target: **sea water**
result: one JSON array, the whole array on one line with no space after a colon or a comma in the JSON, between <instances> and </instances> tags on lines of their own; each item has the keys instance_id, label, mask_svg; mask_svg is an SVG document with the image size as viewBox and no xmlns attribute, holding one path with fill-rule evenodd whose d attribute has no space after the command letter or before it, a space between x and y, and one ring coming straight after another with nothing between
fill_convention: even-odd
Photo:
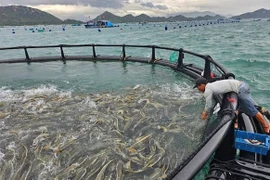
<instances>
[{"instance_id":1,"label":"sea water","mask_svg":"<svg viewBox=\"0 0 270 180\"><path fill-rule=\"evenodd\" d=\"M4 27L0 29L0 47L19 46L54 45L63 44L126 44L149 45L155 45L176 48L183 48L187 50L209 55L223 65L223 66L236 75L236 79L247 82L251 88L251 92L253 97L258 104L270 108L269 102L270 98L269 94L270 80L269 82L270 75L269 71L270 63L270 53L269 49L270 43L270 23L267 21L245 21L237 23L211 24L202 26L188 27L180 26L179 23L150 23L143 26L135 24L122 24L118 27L114 28L101 29L100 33L97 29L86 29L82 26L77 27L65 25L65 31L63 31L63 26L58 26L50 25L46 26ZM5 74L1 68L1 86L5 86ZM0 56L17 57L12 51L5 54L2 51ZM13 68L12 74L15 76L19 72ZM37 29L45 28L45 32L38 32ZM46 68L49 72L53 66ZM28 29L33 28L35 33ZM169 29L165 32L165 26Z\"/></svg>"},{"instance_id":2,"label":"sea water","mask_svg":"<svg viewBox=\"0 0 270 180\"><path fill-rule=\"evenodd\" d=\"M237 23L214 24L192 27L185 27L179 23L150 23L145 25L131 24L120 24L119 27L103 29L86 29L82 26L76 27L66 25L63 31L63 26L46 26L4 27L0 29L0 41L1 47L18 46L56 45L61 44L120 44L143 45L155 45L176 48L181 48L202 54L207 54L220 63L231 72L235 74L236 79L247 82L250 86L252 95L254 99L259 105L270 108L269 100L270 100L269 82L270 54L269 50L270 38L270 23L266 21L246 21ZM45 94L50 95L56 93L61 97L69 97L71 93L76 94L76 98L81 98L81 94L90 93L94 94L112 92L124 91L125 87L133 88L138 87L142 84L146 84L157 89L161 89L163 94L170 93L188 101L199 100L197 111L194 116L199 113L204 104L201 95L197 91L192 89L193 81L188 78L183 82L183 77L169 68L156 66L151 68L148 66L137 63L128 63L124 64L107 62L108 63L68 62L64 64L60 62L48 62L50 63L14 64L1 64L0 69L0 95L1 101L11 100L16 101L19 96L26 105L30 100L26 97L34 97ZM34 50L29 53L32 55L37 56L58 54L60 50L54 49L51 51L38 51ZM1 52L1 59L22 57L21 55L12 51ZM120 52L111 52L108 48L101 52L120 56ZM73 49L70 53L77 53L81 50ZM40 108L43 102L39 99L37 104ZM136 55L136 52L130 52L126 55ZM44 32L37 32L40 28L45 29ZM193 93L193 99L189 99L191 95ZM166 25L169 30L164 30ZM23 98L19 95L23 94Z\"/></svg>"}]
</instances>

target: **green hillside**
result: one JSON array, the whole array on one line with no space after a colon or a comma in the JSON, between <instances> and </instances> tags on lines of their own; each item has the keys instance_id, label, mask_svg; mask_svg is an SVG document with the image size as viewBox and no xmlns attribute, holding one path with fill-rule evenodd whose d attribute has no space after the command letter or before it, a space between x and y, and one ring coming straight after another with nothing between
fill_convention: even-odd
<instances>
[{"instance_id":1,"label":"green hillside","mask_svg":"<svg viewBox=\"0 0 270 180\"><path fill-rule=\"evenodd\" d=\"M40 10L28 7L22 6L0 6L0 25L3 26L10 26L27 25L46 24L60 24L64 22L60 19L50 14Z\"/></svg>"}]
</instances>

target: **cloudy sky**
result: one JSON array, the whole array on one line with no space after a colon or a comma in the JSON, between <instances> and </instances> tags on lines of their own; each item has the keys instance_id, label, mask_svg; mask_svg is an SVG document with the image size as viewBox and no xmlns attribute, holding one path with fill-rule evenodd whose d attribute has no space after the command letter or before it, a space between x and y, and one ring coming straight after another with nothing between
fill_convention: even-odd
<instances>
[{"instance_id":1,"label":"cloudy sky","mask_svg":"<svg viewBox=\"0 0 270 180\"><path fill-rule=\"evenodd\" d=\"M257 10L261 8L270 9L270 0L0 0L0 6L15 5L21 5L28 6L42 10L47 12L63 20L68 18L81 20L85 21L95 17L101 14L105 11L108 11L116 15L121 16L131 14L135 16L139 15L143 13L148 15L152 17L155 16L164 16L175 15L183 13L198 11L210 11L217 14L224 15L239 15L247 12L251 12Z\"/></svg>"}]
</instances>

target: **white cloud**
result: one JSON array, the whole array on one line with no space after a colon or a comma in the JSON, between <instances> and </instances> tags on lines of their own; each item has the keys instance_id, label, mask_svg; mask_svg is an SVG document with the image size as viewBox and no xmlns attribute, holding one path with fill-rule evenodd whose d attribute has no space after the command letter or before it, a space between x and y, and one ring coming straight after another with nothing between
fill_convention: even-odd
<instances>
[{"instance_id":1,"label":"white cloud","mask_svg":"<svg viewBox=\"0 0 270 180\"><path fill-rule=\"evenodd\" d=\"M90 6L78 5L38 5L36 6L31 6L32 8L36 8L43 11L47 12L63 20L68 19L74 19L78 18L78 20L82 20L84 21L89 20L89 15L91 18L95 18L98 15L102 13L99 8L94 8ZM95 15L95 17L92 16Z\"/></svg>"}]
</instances>

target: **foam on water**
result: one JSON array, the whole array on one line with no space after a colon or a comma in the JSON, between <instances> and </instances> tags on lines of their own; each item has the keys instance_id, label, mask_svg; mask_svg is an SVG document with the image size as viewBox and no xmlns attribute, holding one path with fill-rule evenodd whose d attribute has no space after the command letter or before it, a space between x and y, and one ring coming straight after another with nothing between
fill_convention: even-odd
<instances>
[{"instance_id":1,"label":"foam on water","mask_svg":"<svg viewBox=\"0 0 270 180\"><path fill-rule=\"evenodd\" d=\"M200 99L202 96L202 94L196 89L193 90L193 85L188 84L185 82L179 83L180 82L176 83L169 83L158 85L161 87L161 91L157 92L157 91L152 92L156 94L162 95L179 98L180 101L180 99L187 100L193 100Z\"/></svg>"},{"instance_id":2,"label":"foam on water","mask_svg":"<svg viewBox=\"0 0 270 180\"><path fill-rule=\"evenodd\" d=\"M1 152L1 148L0 150L0 161L2 161L2 160L5 155L5 154Z\"/></svg>"},{"instance_id":3,"label":"foam on water","mask_svg":"<svg viewBox=\"0 0 270 180\"><path fill-rule=\"evenodd\" d=\"M54 94L58 94L58 96L63 97L69 97L72 95L72 91L68 91L64 92L65 91L58 90L56 85L52 85L48 84L49 85L40 85L40 87L30 89L20 90L13 90L8 87L5 86L0 88L0 101L25 101L34 96L43 95L47 95L49 96ZM41 103L42 103L42 101L38 102Z\"/></svg>"}]
</instances>

